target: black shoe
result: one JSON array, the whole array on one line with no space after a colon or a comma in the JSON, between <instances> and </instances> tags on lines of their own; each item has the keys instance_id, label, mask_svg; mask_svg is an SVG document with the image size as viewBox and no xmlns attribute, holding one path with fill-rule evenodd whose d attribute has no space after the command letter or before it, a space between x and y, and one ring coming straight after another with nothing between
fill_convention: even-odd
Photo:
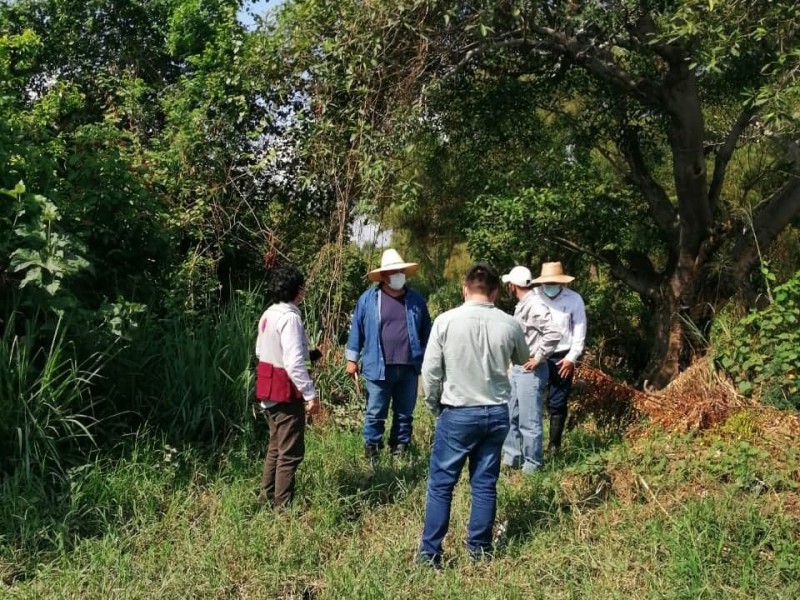
<instances>
[{"instance_id":1,"label":"black shoe","mask_svg":"<svg viewBox=\"0 0 800 600\"><path fill-rule=\"evenodd\" d=\"M566 415L550 415L550 421L549 438L548 451L551 457L554 457L558 455L560 451L562 436L565 427L566 419Z\"/></svg>"},{"instance_id":2,"label":"black shoe","mask_svg":"<svg viewBox=\"0 0 800 600\"><path fill-rule=\"evenodd\" d=\"M393 457L398 458L404 456L408 451L408 444L403 443L399 443L396 445L391 447L390 452Z\"/></svg>"},{"instance_id":3,"label":"black shoe","mask_svg":"<svg viewBox=\"0 0 800 600\"><path fill-rule=\"evenodd\" d=\"M468 553L470 560L474 563L480 563L492 561L494 557L493 549L487 549L479 548L477 549L468 549Z\"/></svg>"},{"instance_id":4,"label":"black shoe","mask_svg":"<svg viewBox=\"0 0 800 600\"><path fill-rule=\"evenodd\" d=\"M417 565L428 567L433 569L437 571L442 571L443 567L442 555L428 555L430 554L419 552L414 560Z\"/></svg>"}]
</instances>

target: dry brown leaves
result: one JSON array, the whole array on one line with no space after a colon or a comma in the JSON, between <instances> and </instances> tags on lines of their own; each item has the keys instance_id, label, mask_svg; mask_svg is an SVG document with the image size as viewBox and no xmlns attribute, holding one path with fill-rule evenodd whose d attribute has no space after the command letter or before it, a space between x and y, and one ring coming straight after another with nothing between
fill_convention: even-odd
<instances>
[{"instance_id":1,"label":"dry brown leaves","mask_svg":"<svg viewBox=\"0 0 800 600\"><path fill-rule=\"evenodd\" d=\"M624 425L631 422L638 413L648 416L651 422L667 430L680 432L704 430L724 422L732 413L744 407L746 403L735 391L732 386L712 372L706 363L698 362L685 371L664 389L656 393L647 393L616 381L598 369L585 365L580 365L576 373L576 387L573 422L580 422L591 414L600 425L615 423Z\"/></svg>"}]
</instances>

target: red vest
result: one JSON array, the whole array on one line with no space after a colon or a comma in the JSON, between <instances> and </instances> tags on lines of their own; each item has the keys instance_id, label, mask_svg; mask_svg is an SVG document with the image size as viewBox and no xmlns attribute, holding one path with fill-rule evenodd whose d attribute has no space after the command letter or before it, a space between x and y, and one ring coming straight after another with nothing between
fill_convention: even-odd
<instances>
[{"instance_id":1,"label":"red vest","mask_svg":"<svg viewBox=\"0 0 800 600\"><path fill-rule=\"evenodd\" d=\"M298 399L302 399L302 395L292 381L285 369L273 365L273 364L259 361L256 371L256 399L278 402L288 402Z\"/></svg>"}]
</instances>

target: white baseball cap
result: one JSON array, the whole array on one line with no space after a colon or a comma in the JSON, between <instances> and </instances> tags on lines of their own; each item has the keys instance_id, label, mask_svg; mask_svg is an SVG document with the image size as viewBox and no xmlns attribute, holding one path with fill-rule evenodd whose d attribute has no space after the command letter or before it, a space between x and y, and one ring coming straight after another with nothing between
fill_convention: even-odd
<instances>
[{"instance_id":1,"label":"white baseball cap","mask_svg":"<svg viewBox=\"0 0 800 600\"><path fill-rule=\"evenodd\" d=\"M511 283L520 287L527 288L532 286L532 276L530 271L527 267L521 266L516 266L507 274L502 275L501 279L503 283Z\"/></svg>"}]
</instances>

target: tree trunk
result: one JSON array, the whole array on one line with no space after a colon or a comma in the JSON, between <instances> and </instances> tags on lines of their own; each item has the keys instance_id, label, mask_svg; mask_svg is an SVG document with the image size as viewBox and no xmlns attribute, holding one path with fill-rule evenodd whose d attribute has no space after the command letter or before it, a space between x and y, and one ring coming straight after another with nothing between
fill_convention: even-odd
<instances>
[{"instance_id":1,"label":"tree trunk","mask_svg":"<svg viewBox=\"0 0 800 600\"><path fill-rule=\"evenodd\" d=\"M683 330L678 312L679 307L678 298L673 294L672 287L666 282L660 286L658 296L653 299L653 315L651 323L651 328L653 336L650 356L646 367L640 378L640 385L644 387L659 389L665 386L678 374L680 367L680 358L683 346Z\"/></svg>"}]
</instances>

